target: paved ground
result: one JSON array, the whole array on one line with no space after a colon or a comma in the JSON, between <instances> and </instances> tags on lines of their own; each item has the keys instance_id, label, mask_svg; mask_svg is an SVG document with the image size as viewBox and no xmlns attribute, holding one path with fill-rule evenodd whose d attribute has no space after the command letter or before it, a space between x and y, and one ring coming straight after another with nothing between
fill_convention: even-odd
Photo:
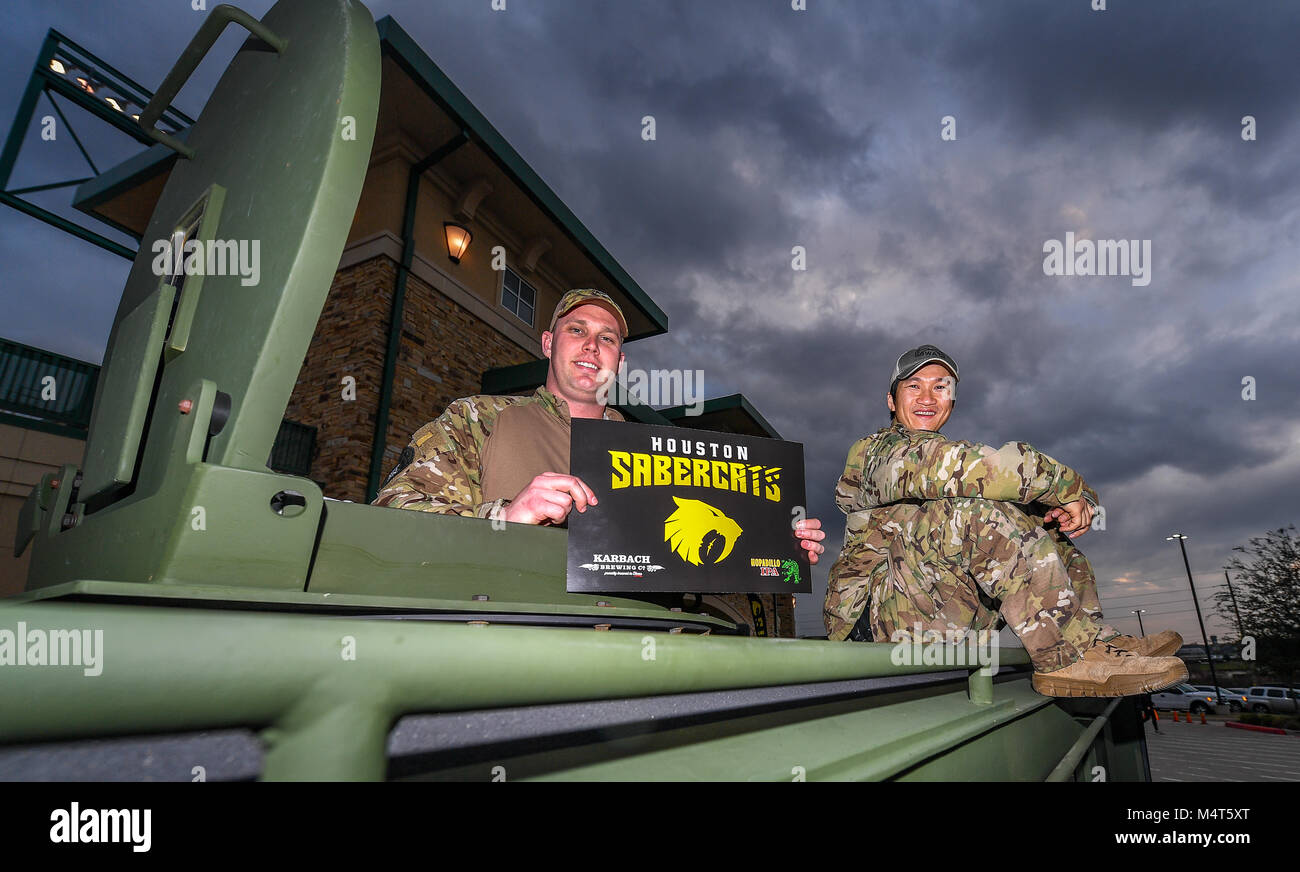
<instances>
[{"instance_id":1,"label":"paved ground","mask_svg":"<svg viewBox=\"0 0 1300 872\"><path fill-rule=\"evenodd\" d=\"M1153 781L1181 782L1200 781L1300 781L1300 736L1290 734L1283 736L1229 728L1224 726L1226 716L1208 716L1208 724L1201 725L1198 716L1190 725L1184 721L1172 722L1171 713L1162 711L1160 715L1160 731L1156 733L1149 722L1146 726L1147 745Z\"/></svg>"}]
</instances>

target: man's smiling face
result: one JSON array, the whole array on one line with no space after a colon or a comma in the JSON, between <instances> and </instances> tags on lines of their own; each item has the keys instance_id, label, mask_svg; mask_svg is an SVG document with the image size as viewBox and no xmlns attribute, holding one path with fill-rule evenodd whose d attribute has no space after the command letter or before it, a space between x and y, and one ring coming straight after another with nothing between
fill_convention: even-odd
<instances>
[{"instance_id":1,"label":"man's smiling face","mask_svg":"<svg viewBox=\"0 0 1300 872\"><path fill-rule=\"evenodd\" d=\"M623 357L621 350L622 337L619 324L611 312L599 305L585 304L566 312L556 323L554 332L543 333L543 352L550 360L547 389L573 406L597 404L596 392L616 372Z\"/></svg>"},{"instance_id":2,"label":"man's smiling face","mask_svg":"<svg viewBox=\"0 0 1300 872\"><path fill-rule=\"evenodd\" d=\"M938 432L950 416L954 400L956 379L946 367L935 362L923 367L910 377L900 380L894 394L887 396L887 403L890 410L907 429Z\"/></svg>"}]
</instances>

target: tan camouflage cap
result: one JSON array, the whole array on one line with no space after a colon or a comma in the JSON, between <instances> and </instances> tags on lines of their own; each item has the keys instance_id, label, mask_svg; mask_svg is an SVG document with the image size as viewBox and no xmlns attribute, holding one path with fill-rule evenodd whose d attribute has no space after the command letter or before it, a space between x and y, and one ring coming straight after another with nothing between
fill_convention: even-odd
<instances>
[{"instance_id":1,"label":"tan camouflage cap","mask_svg":"<svg viewBox=\"0 0 1300 872\"><path fill-rule=\"evenodd\" d=\"M597 305L609 311L616 319L622 331L622 338L626 339L628 335L628 329L626 320L618 304L607 294L599 290L587 288L570 290L563 295L555 309L547 331L553 332L559 318L576 307L586 304Z\"/></svg>"}]
</instances>

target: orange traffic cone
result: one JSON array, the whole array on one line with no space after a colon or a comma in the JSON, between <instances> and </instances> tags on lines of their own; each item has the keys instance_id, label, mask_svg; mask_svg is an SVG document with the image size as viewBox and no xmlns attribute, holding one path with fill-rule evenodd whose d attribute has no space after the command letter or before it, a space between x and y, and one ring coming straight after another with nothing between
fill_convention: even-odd
<instances>
[{"instance_id":1,"label":"orange traffic cone","mask_svg":"<svg viewBox=\"0 0 1300 872\"><path fill-rule=\"evenodd\" d=\"M1172 712L1172 718L1174 722L1179 722L1179 715L1177 711L1176 710Z\"/></svg>"},{"instance_id":2,"label":"orange traffic cone","mask_svg":"<svg viewBox=\"0 0 1300 872\"><path fill-rule=\"evenodd\" d=\"M1206 713L1203 710L1200 714L1201 722L1202 725L1208 724L1207 723Z\"/></svg>"}]
</instances>

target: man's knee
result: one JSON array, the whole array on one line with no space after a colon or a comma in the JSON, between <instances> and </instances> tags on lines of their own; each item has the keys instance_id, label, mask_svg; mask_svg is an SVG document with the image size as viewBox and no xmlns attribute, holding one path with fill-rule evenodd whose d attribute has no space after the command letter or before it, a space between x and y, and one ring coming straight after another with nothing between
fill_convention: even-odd
<instances>
[{"instance_id":1,"label":"man's knee","mask_svg":"<svg viewBox=\"0 0 1300 872\"><path fill-rule=\"evenodd\" d=\"M987 550L1002 540L1021 542L1030 538L1036 539L1041 536L1046 536L1046 531L1038 524L1036 519L1016 504L998 501L972 499L963 501L964 505L957 506L958 518L965 521L969 540L982 550Z\"/></svg>"},{"instance_id":2,"label":"man's knee","mask_svg":"<svg viewBox=\"0 0 1300 872\"><path fill-rule=\"evenodd\" d=\"M1045 561L1061 562L1045 529L1037 524L1033 517L1014 504L994 501L972 499L954 502L951 526L944 534L951 537L947 544L960 550L950 556L976 579L988 595L997 596L991 587L1000 579L1011 573L1023 573L1027 567L1040 565Z\"/></svg>"}]
</instances>

